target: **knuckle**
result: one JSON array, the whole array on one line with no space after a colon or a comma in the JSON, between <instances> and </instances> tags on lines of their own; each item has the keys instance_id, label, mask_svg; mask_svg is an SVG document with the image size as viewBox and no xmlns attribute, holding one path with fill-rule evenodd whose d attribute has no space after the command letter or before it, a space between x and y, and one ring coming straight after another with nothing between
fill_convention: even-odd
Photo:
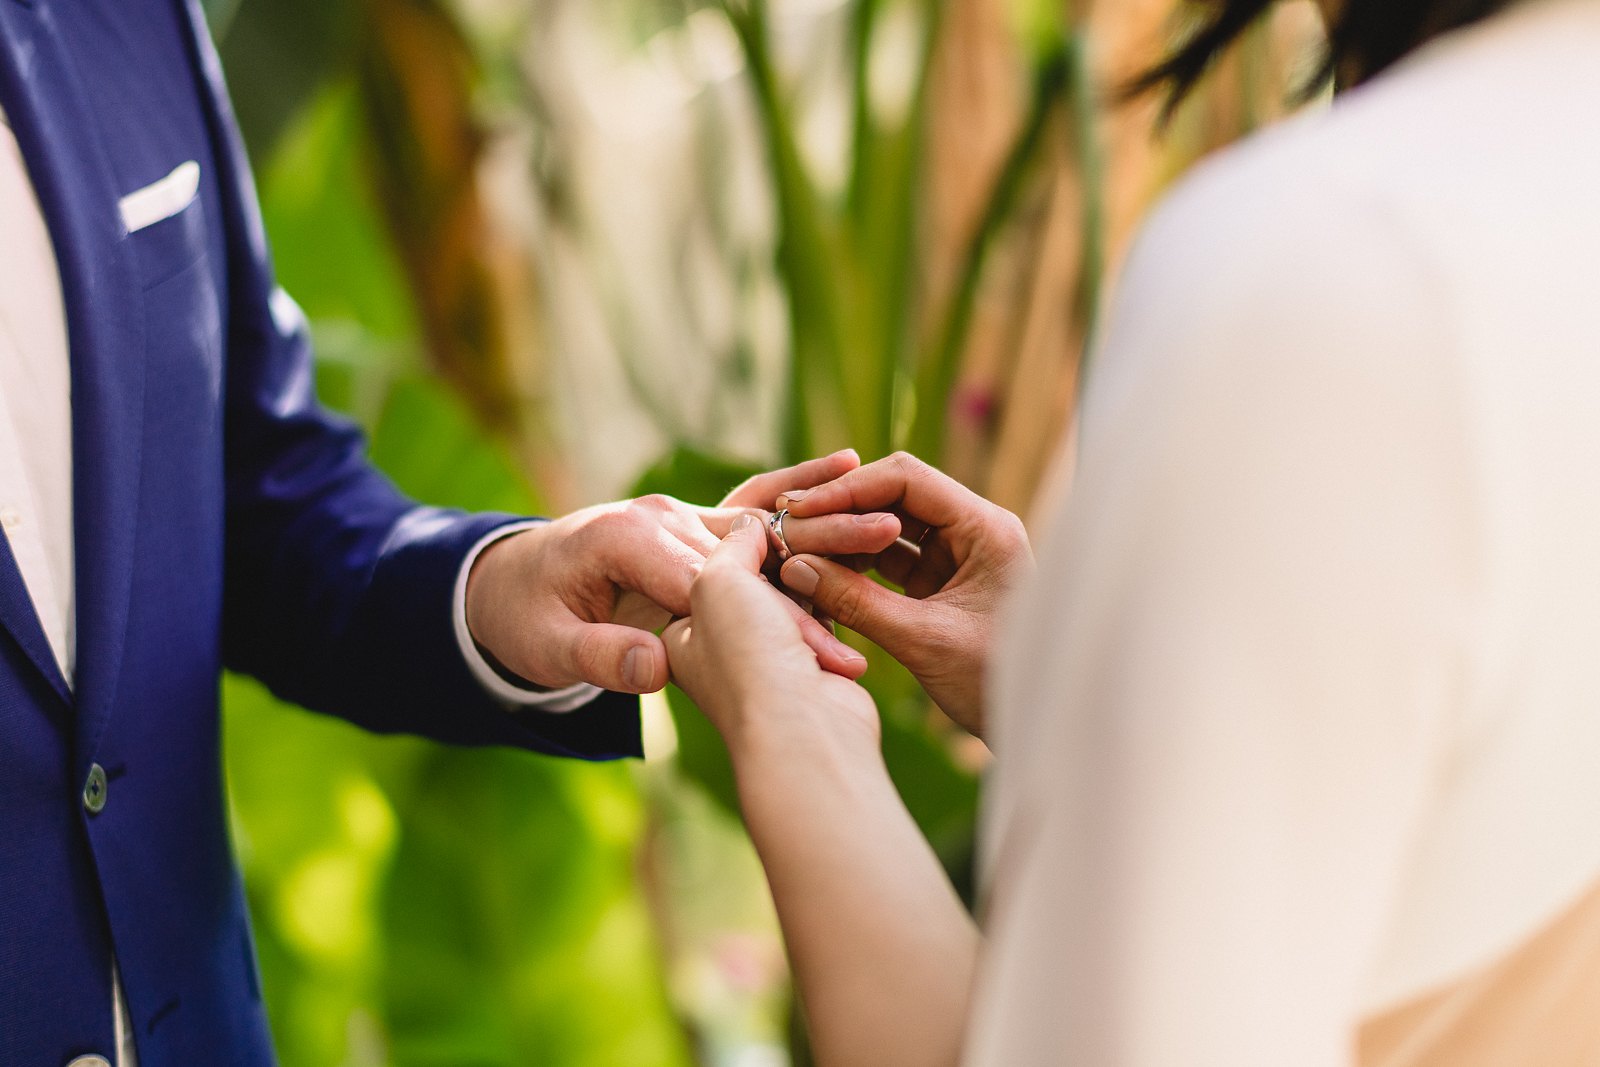
<instances>
[{"instance_id":1,"label":"knuckle","mask_svg":"<svg viewBox=\"0 0 1600 1067\"><path fill-rule=\"evenodd\" d=\"M671 622L663 631L661 637L668 647L669 653L681 650L687 641L690 625L688 619L678 619Z\"/></svg>"},{"instance_id":2,"label":"knuckle","mask_svg":"<svg viewBox=\"0 0 1600 1067\"><path fill-rule=\"evenodd\" d=\"M1029 540L1026 527L1019 516L1003 508L997 509L995 528L1000 546L1010 555L1028 546Z\"/></svg>"},{"instance_id":3,"label":"knuckle","mask_svg":"<svg viewBox=\"0 0 1600 1067\"><path fill-rule=\"evenodd\" d=\"M605 646L600 632L593 628L586 628L577 640L574 654L575 664L585 679L592 679L600 677L605 673Z\"/></svg>"},{"instance_id":4,"label":"knuckle","mask_svg":"<svg viewBox=\"0 0 1600 1067\"><path fill-rule=\"evenodd\" d=\"M832 596L825 595L830 592L828 584L820 586L815 600L825 603L829 614L848 628L859 630L863 624L868 624L870 614L863 582L870 579L840 582L831 589Z\"/></svg>"},{"instance_id":5,"label":"knuckle","mask_svg":"<svg viewBox=\"0 0 1600 1067\"><path fill-rule=\"evenodd\" d=\"M608 540L621 536L626 536L637 528L637 514L630 508L618 508L599 513L588 526L590 537Z\"/></svg>"}]
</instances>

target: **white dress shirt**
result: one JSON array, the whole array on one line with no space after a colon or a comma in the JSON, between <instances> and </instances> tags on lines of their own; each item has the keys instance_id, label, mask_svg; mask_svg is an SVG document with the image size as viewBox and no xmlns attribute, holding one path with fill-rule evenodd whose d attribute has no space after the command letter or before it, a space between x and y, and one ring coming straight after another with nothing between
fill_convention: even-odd
<instances>
[{"instance_id":1,"label":"white dress shirt","mask_svg":"<svg viewBox=\"0 0 1600 1067\"><path fill-rule=\"evenodd\" d=\"M1595 997L1600 947L1593 935L1600 882L1600 137L1600 2L1536 0L1435 44L1327 111L1273 130L1203 166L1157 213L1131 260L1088 385L1075 483L1040 543L1040 569L1009 621L993 688L996 756L983 823L988 936L966 1062L985 1067L1261 1067L1593 1065L1600 1053Z\"/></svg>"},{"instance_id":2,"label":"white dress shirt","mask_svg":"<svg viewBox=\"0 0 1600 1067\"><path fill-rule=\"evenodd\" d=\"M65 310L54 247L18 145L4 113L0 109L0 248L7 252L0 256L0 530L9 544L55 659L70 687L75 679L75 602L70 361ZM467 575L483 548L532 524L526 522L492 531L468 553L454 588L453 625L461 652L478 683L512 709L527 708L557 712L573 711L597 695L595 687L581 684L555 691L529 691L505 681L485 661L468 632L465 610ZM136 1067L132 1035L113 967L114 1015L121 1067Z\"/></svg>"},{"instance_id":3,"label":"white dress shirt","mask_svg":"<svg viewBox=\"0 0 1600 1067\"><path fill-rule=\"evenodd\" d=\"M9 124L0 110L0 245L7 253L0 256L0 529L9 543L63 676L70 681L74 674L74 564L70 374L63 297L53 246Z\"/></svg>"}]
</instances>

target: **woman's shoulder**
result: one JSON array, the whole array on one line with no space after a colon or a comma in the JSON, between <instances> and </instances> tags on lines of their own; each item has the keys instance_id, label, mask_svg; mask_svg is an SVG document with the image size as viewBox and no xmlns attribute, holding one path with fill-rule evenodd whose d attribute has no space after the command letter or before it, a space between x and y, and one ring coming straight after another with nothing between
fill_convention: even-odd
<instances>
[{"instance_id":1,"label":"woman's shoulder","mask_svg":"<svg viewBox=\"0 0 1600 1067\"><path fill-rule=\"evenodd\" d=\"M1346 257L1367 258L1375 252L1374 240L1407 229L1409 191L1419 179L1407 172L1427 164L1403 153L1407 128L1415 134L1427 124L1415 115L1406 86L1377 85L1368 95L1309 110L1265 129L1200 161L1170 188L1154 208L1137 243L1134 260L1145 246L1158 245L1163 258L1183 260L1205 259L1210 269L1202 272L1212 288L1229 284L1228 272L1215 269L1225 263L1261 270L1260 284L1294 286L1309 272L1322 275L1316 284L1339 280ZM1284 257L1299 261L1300 270L1286 271Z\"/></svg>"},{"instance_id":2,"label":"woman's shoulder","mask_svg":"<svg viewBox=\"0 0 1600 1067\"><path fill-rule=\"evenodd\" d=\"M1214 422L1234 418L1229 403L1204 408L1198 396L1249 395L1263 411L1291 412L1310 393L1356 398L1371 389L1401 387L1421 404L1436 405L1458 395L1459 367L1452 351L1455 279L1443 252L1395 184L1350 163L1346 140L1356 134L1345 115L1325 112L1289 121L1199 165L1167 195L1146 223L1121 274L1094 358L1084 410L1084 434L1127 413L1168 405L1188 411L1187 424L1204 440L1242 440L1238 434L1219 435Z\"/></svg>"},{"instance_id":3,"label":"woman's shoulder","mask_svg":"<svg viewBox=\"0 0 1600 1067\"><path fill-rule=\"evenodd\" d=\"M1117 283L1101 354L1109 359L1170 366L1204 360L1213 371L1250 362L1266 348L1277 359L1314 360L1318 350L1345 361L1352 353L1335 350L1359 332L1373 361L1383 360L1384 336L1416 337L1419 329L1435 327L1448 274L1397 184L1351 164L1345 116L1324 112L1287 121L1199 164L1164 197L1146 221Z\"/></svg>"}]
</instances>

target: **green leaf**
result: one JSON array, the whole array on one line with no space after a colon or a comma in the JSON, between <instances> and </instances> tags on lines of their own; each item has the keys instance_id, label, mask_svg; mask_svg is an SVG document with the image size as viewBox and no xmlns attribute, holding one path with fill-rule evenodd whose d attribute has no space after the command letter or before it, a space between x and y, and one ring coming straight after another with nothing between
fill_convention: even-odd
<instances>
[{"instance_id":1,"label":"green leaf","mask_svg":"<svg viewBox=\"0 0 1600 1067\"><path fill-rule=\"evenodd\" d=\"M326 331L358 329L368 335L347 346L381 363L394 363L396 355L408 355L419 331L407 286L366 181L360 147L363 134L360 106L350 79L330 81L289 124L276 152L260 170L263 217L272 241L274 263L280 284L295 296L310 319Z\"/></svg>"},{"instance_id":2,"label":"green leaf","mask_svg":"<svg viewBox=\"0 0 1600 1067\"><path fill-rule=\"evenodd\" d=\"M746 479L762 470L759 466L735 459L712 455L687 445L680 445L673 449L639 476L632 489L633 495L664 494L695 504L715 504Z\"/></svg>"},{"instance_id":3,"label":"green leaf","mask_svg":"<svg viewBox=\"0 0 1600 1067\"><path fill-rule=\"evenodd\" d=\"M431 504L472 510L532 514L542 510L537 497L501 446L489 439L473 421L464 404L439 381L421 373L397 377L390 387L380 419L371 436L370 454L374 463L393 477L404 492Z\"/></svg>"},{"instance_id":4,"label":"green leaf","mask_svg":"<svg viewBox=\"0 0 1600 1067\"><path fill-rule=\"evenodd\" d=\"M359 26L360 4L324 0L211 0L208 6L227 76L235 112L251 156L258 163L271 158L285 129L329 82L349 70Z\"/></svg>"},{"instance_id":5,"label":"green leaf","mask_svg":"<svg viewBox=\"0 0 1600 1067\"><path fill-rule=\"evenodd\" d=\"M627 767L580 767L507 751L476 753L437 750L419 769L407 794L406 825L383 913L391 941L383 980L393 1059L398 1066L638 1064L642 1067L675 1067L688 1061L682 1035L672 1023L643 905L633 889L634 842L642 828L643 811Z\"/></svg>"}]
</instances>

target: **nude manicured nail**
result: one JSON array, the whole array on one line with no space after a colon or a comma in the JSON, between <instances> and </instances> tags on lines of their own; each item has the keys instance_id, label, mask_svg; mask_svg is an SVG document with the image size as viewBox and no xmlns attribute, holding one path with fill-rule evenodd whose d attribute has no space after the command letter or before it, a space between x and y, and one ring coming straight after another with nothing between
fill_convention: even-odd
<instances>
[{"instance_id":1,"label":"nude manicured nail","mask_svg":"<svg viewBox=\"0 0 1600 1067\"><path fill-rule=\"evenodd\" d=\"M803 561L793 560L782 569L782 577L785 584L791 589L803 596L810 596L815 593L820 581L818 573L810 566Z\"/></svg>"},{"instance_id":2,"label":"nude manicured nail","mask_svg":"<svg viewBox=\"0 0 1600 1067\"><path fill-rule=\"evenodd\" d=\"M635 646L626 653L624 665L624 675L631 687L640 690L647 689L653 681L654 672L652 659L643 647Z\"/></svg>"},{"instance_id":3,"label":"nude manicured nail","mask_svg":"<svg viewBox=\"0 0 1600 1067\"><path fill-rule=\"evenodd\" d=\"M731 532L738 533L757 525L758 520L752 515L748 513L744 513L735 518L731 525Z\"/></svg>"},{"instance_id":4,"label":"nude manicured nail","mask_svg":"<svg viewBox=\"0 0 1600 1067\"><path fill-rule=\"evenodd\" d=\"M871 513L854 516L854 520L857 524L868 525L878 525L890 518L889 515L881 513Z\"/></svg>"},{"instance_id":5,"label":"nude manicured nail","mask_svg":"<svg viewBox=\"0 0 1600 1067\"><path fill-rule=\"evenodd\" d=\"M791 490L783 493L781 499L787 502L792 502L802 500L809 495L810 490Z\"/></svg>"}]
</instances>

